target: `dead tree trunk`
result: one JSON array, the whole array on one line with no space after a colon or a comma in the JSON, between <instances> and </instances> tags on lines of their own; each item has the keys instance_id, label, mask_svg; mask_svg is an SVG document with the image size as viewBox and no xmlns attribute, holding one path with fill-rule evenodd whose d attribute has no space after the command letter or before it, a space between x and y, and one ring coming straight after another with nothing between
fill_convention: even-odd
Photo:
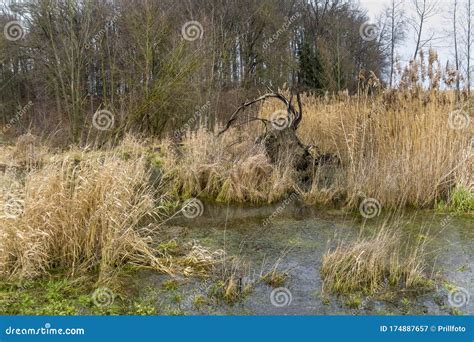
<instances>
[{"instance_id":1,"label":"dead tree trunk","mask_svg":"<svg viewBox=\"0 0 474 342\"><path fill-rule=\"evenodd\" d=\"M302 105L299 93L296 96L298 110L296 110L292 102L294 96L292 95L290 100L278 93L272 92L261 96L251 101L246 102L236 109L224 127L217 135L220 135L227 131L237 120L240 114L244 112L247 107L262 101L272 98L278 99L284 103L286 107L286 111L278 111L273 114L270 120L259 118L252 118L251 121L259 120L265 124L266 128L266 132L259 137L256 142L263 145L268 156L272 164L286 163L290 162L298 173L300 181L305 184L310 184L313 167L316 163L309 151L309 146L304 145L297 136L296 131L302 119Z\"/></svg>"}]
</instances>

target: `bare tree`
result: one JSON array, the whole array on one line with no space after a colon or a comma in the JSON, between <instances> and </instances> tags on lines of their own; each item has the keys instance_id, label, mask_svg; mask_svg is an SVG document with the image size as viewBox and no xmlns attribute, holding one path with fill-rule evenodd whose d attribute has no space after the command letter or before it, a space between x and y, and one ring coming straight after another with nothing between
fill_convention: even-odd
<instances>
[{"instance_id":1,"label":"bare tree","mask_svg":"<svg viewBox=\"0 0 474 342\"><path fill-rule=\"evenodd\" d=\"M472 0L466 0L465 5L465 11L463 11L464 15L461 19L461 24L463 27L463 31L462 40L464 47L464 51L466 70L466 81L465 86L467 90L469 96L471 92L471 72L472 74L471 65L471 55L473 40L472 31L473 27L473 21L472 21L474 14L472 4Z\"/></svg>"},{"instance_id":2,"label":"bare tree","mask_svg":"<svg viewBox=\"0 0 474 342\"><path fill-rule=\"evenodd\" d=\"M454 0L452 22L453 20L453 30L454 48L455 58L456 80L456 98L459 99L460 81L460 65L459 61L458 44L458 42L457 20L458 20L457 14L458 4L458 0Z\"/></svg>"},{"instance_id":3,"label":"bare tree","mask_svg":"<svg viewBox=\"0 0 474 342\"><path fill-rule=\"evenodd\" d=\"M413 60L415 60L420 49L424 47L428 43L433 40L435 34L433 31L427 38L423 38L423 31L425 27L428 20L434 16L439 13L439 0L412 0L412 4L415 11L415 15L411 18L410 23L414 30L415 34L415 40L416 44L415 51L413 56Z\"/></svg>"},{"instance_id":4,"label":"bare tree","mask_svg":"<svg viewBox=\"0 0 474 342\"><path fill-rule=\"evenodd\" d=\"M389 84L392 88L394 79L394 72L396 48L406 38L407 28L407 22L402 0L391 0L390 4L385 7L382 20L383 24L379 25L381 28L381 39L388 49L389 59L389 65L390 69L389 74Z\"/></svg>"}]
</instances>

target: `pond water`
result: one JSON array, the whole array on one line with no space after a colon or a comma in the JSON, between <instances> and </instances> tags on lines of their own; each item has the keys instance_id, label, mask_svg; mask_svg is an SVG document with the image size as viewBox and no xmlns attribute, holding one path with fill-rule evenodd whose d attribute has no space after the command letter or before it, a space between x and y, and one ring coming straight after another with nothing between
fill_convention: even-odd
<instances>
[{"instance_id":1,"label":"pond water","mask_svg":"<svg viewBox=\"0 0 474 342\"><path fill-rule=\"evenodd\" d=\"M405 213L397 226L407 244L423 235L429 240L427 261L436 280L436 285L433 291L417 296L402 294L388 300L362 298L357 308L349 305L345 299L334 295L321 295L322 280L320 273L323 254L340 241L349 242L364 234L380 227L388 217L381 216L366 220L359 215L336 210L321 210L292 203L261 207L233 206L206 204L203 216L191 219L181 217L173 220L172 225L187 241L196 240L205 247L223 249L229 255L236 255L247 267L237 272L244 284L251 283L276 265L278 270L286 271L289 275L284 284L279 297L282 302L271 301L273 288L262 282L256 282L249 292L233 305L217 300L198 306L193 302L197 295L208 296L212 281L193 278L178 279L176 288L171 291L163 290L158 293L157 305L163 314L176 313L190 315L322 315L358 314L367 315L405 314L423 315L474 314L474 228L472 216L449 215L424 211ZM146 272L140 279L140 283L162 289L162 285L169 277ZM461 296L470 296L470 300L462 306L453 306L447 298L454 289L463 289ZM269 224L263 224L268 217L272 217Z\"/></svg>"}]
</instances>

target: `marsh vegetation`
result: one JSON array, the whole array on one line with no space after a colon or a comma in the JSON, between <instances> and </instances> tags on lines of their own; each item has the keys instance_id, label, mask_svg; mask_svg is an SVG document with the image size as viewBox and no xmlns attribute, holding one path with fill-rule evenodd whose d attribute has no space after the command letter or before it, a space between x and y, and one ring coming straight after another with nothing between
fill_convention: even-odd
<instances>
[{"instance_id":1,"label":"marsh vegetation","mask_svg":"<svg viewBox=\"0 0 474 342\"><path fill-rule=\"evenodd\" d=\"M451 66L443 67L435 49L420 48L406 66L394 62L394 39L383 32L369 41L359 30L369 18L351 1L332 1L329 9L318 1L252 1L223 3L212 1L200 8L196 2L186 9L172 1L86 2L39 0L5 6L0 21L20 26L21 38L4 35L0 40L0 112L3 118L0 151L0 314L138 314L142 315L221 314L406 314L472 314L474 242L472 223L474 208L472 97L469 83ZM194 25L196 36L175 24L182 21ZM201 21L183 17L190 9ZM280 29L274 23L291 20Z\"/></svg>"}]
</instances>

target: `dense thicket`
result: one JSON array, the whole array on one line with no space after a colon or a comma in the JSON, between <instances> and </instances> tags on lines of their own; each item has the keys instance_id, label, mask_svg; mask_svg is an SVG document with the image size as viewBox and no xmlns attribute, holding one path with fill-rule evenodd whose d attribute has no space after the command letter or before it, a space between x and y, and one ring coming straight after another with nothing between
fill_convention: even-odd
<instances>
[{"instance_id":1,"label":"dense thicket","mask_svg":"<svg viewBox=\"0 0 474 342\"><path fill-rule=\"evenodd\" d=\"M316 93L343 90L356 91L359 73L372 71L379 77L386 65L386 57L379 41L363 41L358 28L369 19L353 0L200 0L186 1L164 0L108 0L37 0L33 1L11 1L2 7L0 27L17 20L23 32L21 39L9 39L5 33L0 36L0 118L10 131L30 128L52 132L56 129L65 140L79 142L96 133L91 124L91 117L97 110L106 109L114 114L113 134L130 128L157 136L191 122L211 125L246 97L264 90L267 86L309 90ZM183 32L189 21L196 21L188 32Z\"/></svg>"}]
</instances>

